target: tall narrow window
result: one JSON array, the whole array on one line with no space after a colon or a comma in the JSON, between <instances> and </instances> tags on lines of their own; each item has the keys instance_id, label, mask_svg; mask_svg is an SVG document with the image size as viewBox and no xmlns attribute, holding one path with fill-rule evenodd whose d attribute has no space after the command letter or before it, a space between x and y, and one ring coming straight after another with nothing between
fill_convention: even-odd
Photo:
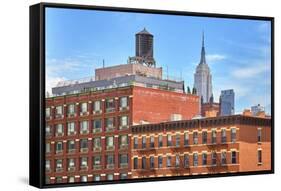
<instances>
[{"instance_id":1,"label":"tall narrow window","mask_svg":"<svg viewBox=\"0 0 281 191\"><path fill-rule=\"evenodd\" d=\"M63 114L63 107L61 106L56 106L55 111L56 114L56 118L61 118Z\"/></svg>"},{"instance_id":2,"label":"tall narrow window","mask_svg":"<svg viewBox=\"0 0 281 191\"><path fill-rule=\"evenodd\" d=\"M120 119L120 124L119 129L121 130L129 128L128 127L128 116L121 116Z\"/></svg>"},{"instance_id":3,"label":"tall narrow window","mask_svg":"<svg viewBox=\"0 0 281 191\"><path fill-rule=\"evenodd\" d=\"M150 148L154 148L154 136L151 136L150 139Z\"/></svg>"},{"instance_id":4,"label":"tall narrow window","mask_svg":"<svg viewBox=\"0 0 281 191\"><path fill-rule=\"evenodd\" d=\"M113 131L114 129L114 119L116 118L113 117L109 117L111 118L107 118L105 119L106 125L105 123L106 127L106 131Z\"/></svg>"},{"instance_id":5,"label":"tall narrow window","mask_svg":"<svg viewBox=\"0 0 281 191\"><path fill-rule=\"evenodd\" d=\"M138 158L136 157L133 159L134 163L134 169L138 169Z\"/></svg>"},{"instance_id":6,"label":"tall narrow window","mask_svg":"<svg viewBox=\"0 0 281 191\"><path fill-rule=\"evenodd\" d=\"M138 137L134 137L134 149L138 149Z\"/></svg>"},{"instance_id":7,"label":"tall narrow window","mask_svg":"<svg viewBox=\"0 0 281 191\"><path fill-rule=\"evenodd\" d=\"M146 148L146 137L144 135L142 138L142 147L143 149Z\"/></svg>"},{"instance_id":8,"label":"tall narrow window","mask_svg":"<svg viewBox=\"0 0 281 191\"><path fill-rule=\"evenodd\" d=\"M69 140L67 143L67 145L68 153L72 153L75 152L75 141L73 140Z\"/></svg>"},{"instance_id":9,"label":"tall narrow window","mask_svg":"<svg viewBox=\"0 0 281 191\"><path fill-rule=\"evenodd\" d=\"M67 134L70 135L74 135L75 133L75 122L68 122L67 125Z\"/></svg>"},{"instance_id":10,"label":"tall narrow window","mask_svg":"<svg viewBox=\"0 0 281 191\"><path fill-rule=\"evenodd\" d=\"M222 129L221 132L221 143L224 143L222 144L226 143L227 139L226 141L226 129Z\"/></svg>"},{"instance_id":11,"label":"tall narrow window","mask_svg":"<svg viewBox=\"0 0 281 191\"><path fill-rule=\"evenodd\" d=\"M259 127L258 132L257 141L260 142L261 142L262 136L262 129L260 128Z\"/></svg>"},{"instance_id":12,"label":"tall narrow window","mask_svg":"<svg viewBox=\"0 0 281 191\"><path fill-rule=\"evenodd\" d=\"M236 151L232 151L231 154L231 158L232 164L236 164L237 162L237 155Z\"/></svg>"},{"instance_id":13,"label":"tall narrow window","mask_svg":"<svg viewBox=\"0 0 281 191\"><path fill-rule=\"evenodd\" d=\"M121 97L120 100L119 105L120 103L120 109L121 111L125 109L127 109L128 103L128 97Z\"/></svg>"},{"instance_id":14,"label":"tall narrow window","mask_svg":"<svg viewBox=\"0 0 281 191\"><path fill-rule=\"evenodd\" d=\"M99 155L95 155L93 158L93 169L101 169L101 156Z\"/></svg>"},{"instance_id":15,"label":"tall narrow window","mask_svg":"<svg viewBox=\"0 0 281 191\"><path fill-rule=\"evenodd\" d=\"M198 153L194 153L193 156L193 166L198 166Z\"/></svg>"},{"instance_id":16,"label":"tall narrow window","mask_svg":"<svg viewBox=\"0 0 281 191\"><path fill-rule=\"evenodd\" d=\"M193 132L193 144L198 144L198 132Z\"/></svg>"},{"instance_id":17,"label":"tall narrow window","mask_svg":"<svg viewBox=\"0 0 281 191\"><path fill-rule=\"evenodd\" d=\"M101 119L96 119L94 120L93 121L93 133L98 133L102 131L102 123Z\"/></svg>"},{"instance_id":18,"label":"tall narrow window","mask_svg":"<svg viewBox=\"0 0 281 191\"><path fill-rule=\"evenodd\" d=\"M107 155L106 158L106 165L107 163L106 168L109 169L113 169L114 167L114 155L110 154L111 155Z\"/></svg>"},{"instance_id":19,"label":"tall narrow window","mask_svg":"<svg viewBox=\"0 0 281 191\"><path fill-rule=\"evenodd\" d=\"M258 150L258 154L257 152L258 156L258 163L259 165L262 164L262 150Z\"/></svg>"},{"instance_id":20,"label":"tall narrow window","mask_svg":"<svg viewBox=\"0 0 281 191\"><path fill-rule=\"evenodd\" d=\"M108 137L106 137L106 149L109 150L113 150L114 148L114 137L112 136Z\"/></svg>"},{"instance_id":21,"label":"tall narrow window","mask_svg":"<svg viewBox=\"0 0 281 191\"><path fill-rule=\"evenodd\" d=\"M86 157L81 157L80 160L80 169L84 170L88 168L88 158Z\"/></svg>"},{"instance_id":22,"label":"tall narrow window","mask_svg":"<svg viewBox=\"0 0 281 191\"><path fill-rule=\"evenodd\" d=\"M75 105L73 104L69 104L67 107L67 113L69 117L73 116L75 113Z\"/></svg>"},{"instance_id":23,"label":"tall narrow window","mask_svg":"<svg viewBox=\"0 0 281 191\"><path fill-rule=\"evenodd\" d=\"M50 125L46 125L45 132L45 133L47 137L52 135L51 125L50 127Z\"/></svg>"},{"instance_id":24,"label":"tall narrow window","mask_svg":"<svg viewBox=\"0 0 281 191\"><path fill-rule=\"evenodd\" d=\"M163 166L163 157L162 156L158 156L158 168L162 168Z\"/></svg>"},{"instance_id":25,"label":"tall narrow window","mask_svg":"<svg viewBox=\"0 0 281 191\"><path fill-rule=\"evenodd\" d=\"M68 159L67 163L68 161L68 171L73 171L75 167L75 159L71 158L69 159Z\"/></svg>"},{"instance_id":26,"label":"tall narrow window","mask_svg":"<svg viewBox=\"0 0 281 191\"><path fill-rule=\"evenodd\" d=\"M215 166L217 165L217 156L216 152L212 152L211 155L211 157L212 165Z\"/></svg>"},{"instance_id":27,"label":"tall narrow window","mask_svg":"<svg viewBox=\"0 0 281 191\"><path fill-rule=\"evenodd\" d=\"M50 148L50 143L46 143L45 151L46 153L50 153L51 147Z\"/></svg>"},{"instance_id":28,"label":"tall narrow window","mask_svg":"<svg viewBox=\"0 0 281 191\"><path fill-rule=\"evenodd\" d=\"M128 147L128 136L126 135L120 135L119 138L119 148L122 149L127 149Z\"/></svg>"},{"instance_id":29,"label":"tall narrow window","mask_svg":"<svg viewBox=\"0 0 281 191\"><path fill-rule=\"evenodd\" d=\"M61 172L63 169L63 160L61 159L57 159L56 162L56 172Z\"/></svg>"},{"instance_id":30,"label":"tall narrow window","mask_svg":"<svg viewBox=\"0 0 281 191\"><path fill-rule=\"evenodd\" d=\"M81 139L80 142L80 152L88 152L88 139Z\"/></svg>"},{"instance_id":31,"label":"tall narrow window","mask_svg":"<svg viewBox=\"0 0 281 191\"><path fill-rule=\"evenodd\" d=\"M178 167L176 168L180 167L180 155L178 154L176 154L175 163L175 167Z\"/></svg>"},{"instance_id":32,"label":"tall narrow window","mask_svg":"<svg viewBox=\"0 0 281 191\"><path fill-rule=\"evenodd\" d=\"M45 163L45 167L46 171L50 171L51 167L50 162L50 160L46 160Z\"/></svg>"},{"instance_id":33,"label":"tall narrow window","mask_svg":"<svg viewBox=\"0 0 281 191\"><path fill-rule=\"evenodd\" d=\"M154 157L152 155L150 158L150 168L154 168Z\"/></svg>"},{"instance_id":34,"label":"tall narrow window","mask_svg":"<svg viewBox=\"0 0 281 191\"><path fill-rule=\"evenodd\" d=\"M188 146L189 144L189 135L187 131L185 134L184 132L184 146Z\"/></svg>"},{"instance_id":35,"label":"tall narrow window","mask_svg":"<svg viewBox=\"0 0 281 191\"><path fill-rule=\"evenodd\" d=\"M172 135L168 134L167 137L167 146L172 146Z\"/></svg>"},{"instance_id":36,"label":"tall narrow window","mask_svg":"<svg viewBox=\"0 0 281 191\"><path fill-rule=\"evenodd\" d=\"M62 124L56 124L55 128L56 126L56 136L63 136L64 135L64 131L63 126Z\"/></svg>"},{"instance_id":37,"label":"tall narrow window","mask_svg":"<svg viewBox=\"0 0 281 191\"><path fill-rule=\"evenodd\" d=\"M93 147L94 151L101 151L101 138L99 137L97 137L93 139Z\"/></svg>"},{"instance_id":38,"label":"tall narrow window","mask_svg":"<svg viewBox=\"0 0 281 191\"><path fill-rule=\"evenodd\" d=\"M119 159L120 163L119 161L120 165L119 163L120 167L121 168L127 168L128 166L128 155L126 154L121 154L119 155Z\"/></svg>"},{"instance_id":39,"label":"tall narrow window","mask_svg":"<svg viewBox=\"0 0 281 191\"><path fill-rule=\"evenodd\" d=\"M176 147L180 147L180 134L176 134Z\"/></svg>"},{"instance_id":40,"label":"tall narrow window","mask_svg":"<svg viewBox=\"0 0 281 191\"><path fill-rule=\"evenodd\" d=\"M172 157L171 156L167 156L167 167L171 167L172 165Z\"/></svg>"},{"instance_id":41,"label":"tall narrow window","mask_svg":"<svg viewBox=\"0 0 281 191\"><path fill-rule=\"evenodd\" d=\"M231 142L234 143L236 142L236 129L235 128L231 128Z\"/></svg>"},{"instance_id":42,"label":"tall narrow window","mask_svg":"<svg viewBox=\"0 0 281 191\"><path fill-rule=\"evenodd\" d=\"M216 144L216 130L212 130L211 134L212 136L212 144Z\"/></svg>"},{"instance_id":43,"label":"tall narrow window","mask_svg":"<svg viewBox=\"0 0 281 191\"><path fill-rule=\"evenodd\" d=\"M56 153L62 153L63 151L63 142L60 141L56 143Z\"/></svg>"},{"instance_id":44,"label":"tall narrow window","mask_svg":"<svg viewBox=\"0 0 281 191\"><path fill-rule=\"evenodd\" d=\"M184 154L184 166L185 168L189 167L189 155L188 154Z\"/></svg>"},{"instance_id":45,"label":"tall narrow window","mask_svg":"<svg viewBox=\"0 0 281 191\"><path fill-rule=\"evenodd\" d=\"M158 137L158 147L162 147L163 145L163 137L164 136L160 135Z\"/></svg>"},{"instance_id":46,"label":"tall narrow window","mask_svg":"<svg viewBox=\"0 0 281 191\"><path fill-rule=\"evenodd\" d=\"M112 99L106 99L106 112L111 112L115 111L115 102L114 98L110 98Z\"/></svg>"},{"instance_id":47,"label":"tall narrow window","mask_svg":"<svg viewBox=\"0 0 281 191\"><path fill-rule=\"evenodd\" d=\"M102 110L101 105L101 101L95 101L94 104L93 114L100 114Z\"/></svg>"},{"instance_id":48,"label":"tall narrow window","mask_svg":"<svg viewBox=\"0 0 281 191\"><path fill-rule=\"evenodd\" d=\"M49 119L51 116L51 108L47 107L49 108L46 108L45 114L47 119Z\"/></svg>"},{"instance_id":49,"label":"tall narrow window","mask_svg":"<svg viewBox=\"0 0 281 191\"><path fill-rule=\"evenodd\" d=\"M88 105L85 101L84 103L81 103L80 108L80 114L83 115L87 113L88 111Z\"/></svg>"},{"instance_id":50,"label":"tall narrow window","mask_svg":"<svg viewBox=\"0 0 281 191\"><path fill-rule=\"evenodd\" d=\"M202 164L203 166L207 165L207 153L202 153Z\"/></svg>"},{"instance_id":51,"label":"tall narrow window","mask_svg":"<svg viewBox=\"0 0 281 191\"><path fill-rule=\"evenodd\" d=\"M202 134L202 144L207 144L207 131L203 131Z\"/></svg>"},{"instance_id":52,"label":"tall narrow window","mask_svg":"<svg viewBox=\"0 0 281 191\"><path fill-rule=\"evenodd\" d=\"M221 163L222 165L226 165L227 164L226 151L222 151L221 154Z\"/></svg>"},{"instance_id":53,"label":"tall narrow window","mask_svg":"<svg viewBox=\"0 0 281 191\"><path fill-rule=\"evenodd\" d=\"M146 157L142 157L142 169L146 169Z\"/></svg>"}]
</instances>

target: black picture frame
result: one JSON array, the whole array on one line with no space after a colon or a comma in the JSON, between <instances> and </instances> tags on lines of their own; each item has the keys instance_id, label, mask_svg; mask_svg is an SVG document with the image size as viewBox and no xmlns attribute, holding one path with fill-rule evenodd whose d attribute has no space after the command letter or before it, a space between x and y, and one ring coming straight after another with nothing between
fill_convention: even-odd
<instances>
[{"instance_id":1,"label":"black picture frame","mask_svg":"<svg viewBox=\"0 0 281 191\"><path fill-rule=\"evenodd\" d=\"M164 10L127 8L123 7L111 7L87 5L59 4L52 3L41 3L30 6L30 70L30 79L29 83L30 87L30 95L29 99L30 105L30 114L29 145L29 184L39 188L51 188L58 187L79 186L92 185L124 183L173 180L203 178L215 177L238 176L246 175L269 174L274 173L274 93L274 18L272 17L255 16L208 13L191 12ZM45 133L44 129L45 125L45 9L50 7L55 8L90 10L98 10L123 12L146 13L172 15L195 16L202 17L225 18L245 19L254 20L262 20L271 22L271 120L271 169L263 171L215 174L180 176L163 177L139 179L118 180L110 181L90 182L84 183L80 182L76 183L50 184L45 184L45 167L44 163L45 157L45 149L44 145L45 139Z\"/></svg>"}]
</instances>

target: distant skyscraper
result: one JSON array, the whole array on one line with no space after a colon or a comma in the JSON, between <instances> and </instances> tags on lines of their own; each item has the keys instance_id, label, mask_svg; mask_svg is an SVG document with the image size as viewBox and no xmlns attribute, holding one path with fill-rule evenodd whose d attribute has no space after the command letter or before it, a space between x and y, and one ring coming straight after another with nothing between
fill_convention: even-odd
<instances>
[{"instance_id":1,"label":"distant skyscraper","mask_svg":"<svg viewBox=\"0 0 281 191\"><path fill-rule=\"evenodd\" d=\"M220 115L223 116L233 115L235 111L235 105L234 107L235 101L235 94L233 89L229 89L231 90L223 90L221 91L220 100L220 106L221 112L220 110Z\"/></svg>"},{"instance_id":2,"label":"distant skyscraper","mask_svg":"<svg viewBox=\"0 0 281 191\"><path fill-rule=\"evenodd\" d=\"M206 62L205 50L204 43L204 34L203 32L202 41L201 56L200 63L197 65L195 74L194 75L194 87L195 87L197 91L197 95L201 96L201 101L202 99L203 103L207 103L210 102L210 98L212 97L212 77L210 69L207 63Z\"/></svg>"},{"instance_id":3,"label":"distant skyscraper","mask_svg":"<svg viewBox=\"0 0 281 191\"><path fill-rule=\"evenodd\" d=\"M261 112L265 111L265 108L259 104L255 106L252 106L251 109L252 115L256 116L258 112Z\"/></svg>"}]
</instances>

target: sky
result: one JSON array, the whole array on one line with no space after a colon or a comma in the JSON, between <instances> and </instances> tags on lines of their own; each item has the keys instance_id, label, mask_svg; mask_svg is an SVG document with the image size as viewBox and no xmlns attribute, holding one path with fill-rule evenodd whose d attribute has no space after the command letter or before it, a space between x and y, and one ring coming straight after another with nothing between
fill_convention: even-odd
<instances>
[{"instance_id":1,"label":"sky","mask_svg":"<svg viewBox=\"0 0 281 191\"><path fill-rule=\"evenodd\" d=\"M109 66L127 63L128 56L135 56L135 34L145 28L154 35L154 56L157 67L164 67L164 76L168 75L177 78L182 78L185 82L185 86L193 87L195 69L200 60L200 54L202 42L202 34L204 30L205 40L206 60L211 70L214 99L218 101L221 90L234 89L235 95L235 113L240 113L245 109L258 104L265 106L266 112L270 114L271 102L271 25L269 21L238 19L167 15L157 14L129 13L88 10L53 8L47 8L46 13L46 91L50 92L52 87L62 80L71 80L94 76L94 69L101 67L104 59L105 66Z\"/></svg>"}]
</instances>

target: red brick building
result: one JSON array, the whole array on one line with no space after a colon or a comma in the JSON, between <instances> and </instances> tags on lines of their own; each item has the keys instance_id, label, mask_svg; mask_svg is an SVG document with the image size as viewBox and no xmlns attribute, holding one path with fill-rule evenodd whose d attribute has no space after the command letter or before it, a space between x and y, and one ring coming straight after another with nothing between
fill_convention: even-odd
<instances>
[{"instance_id":1,"label":"red brick building","mask_svg":"<svg viewBox=\"0 0 281 191\"><path fill-rule=\"evenodd\" d=\"M165 176L178 176L219 173L240 172L266 170L271 170L271 119L257 117L238 115L217 117L178 121L154 124L138 125L132 127L132 136L131 140L132 156L131 164L132 170L132 178L160 177Z\"/></svg>"},{"instance_id":2,"label":"red brick building","mask_svg":"<svg viewBox=\"0 0 281 191\"><path fill-rule=\"evenodd\" d=\"M46 183L82 182L132 178L131 163L131 131L130 126L134 124L153 123L183 119L187 120L199 114L199 100L198 96L158 89L133 86L128 86L97 91L46 98Z\"/></svg>"}]
</instances>

